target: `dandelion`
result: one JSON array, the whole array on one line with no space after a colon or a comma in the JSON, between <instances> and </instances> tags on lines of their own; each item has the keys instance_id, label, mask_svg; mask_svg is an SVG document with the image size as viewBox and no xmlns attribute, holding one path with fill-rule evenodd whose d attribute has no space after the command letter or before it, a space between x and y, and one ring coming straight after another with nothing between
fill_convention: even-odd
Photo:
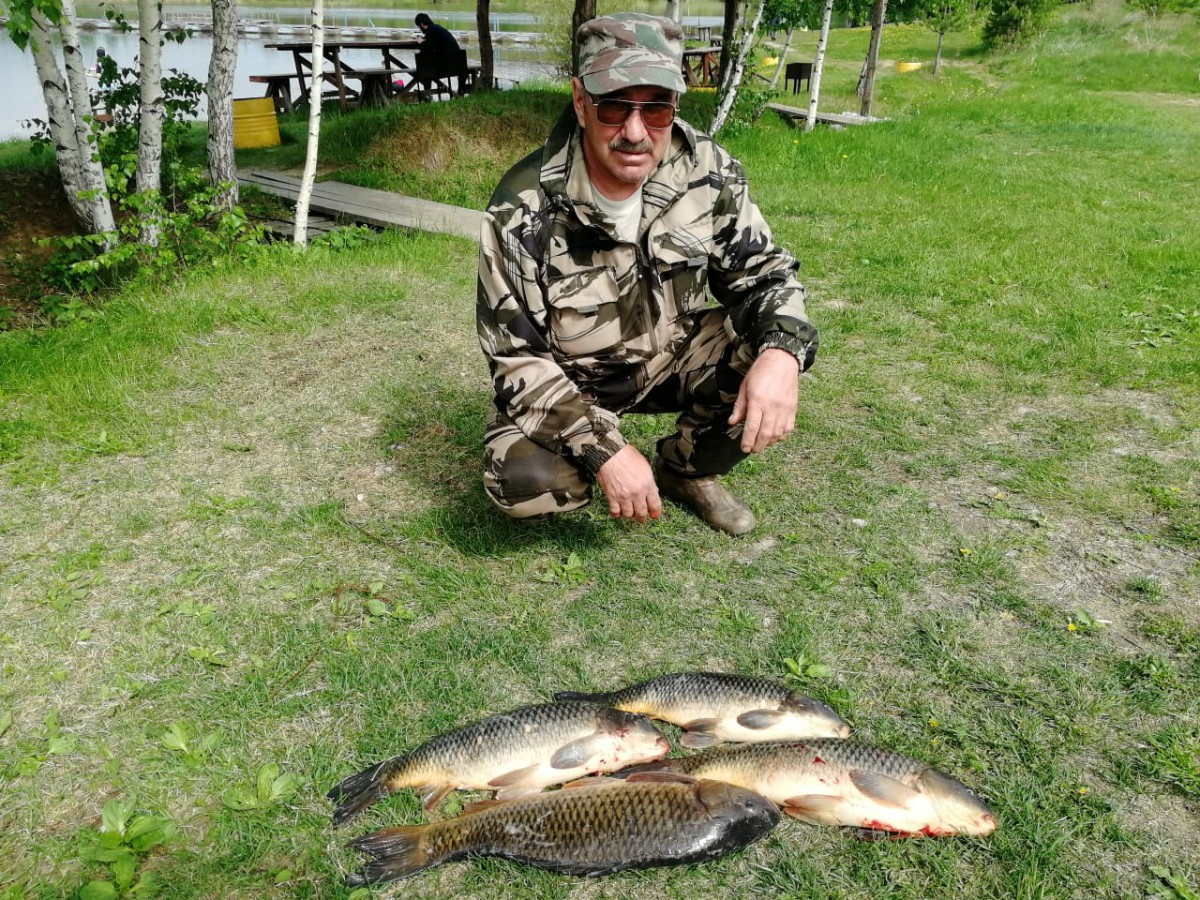
<instances>
[{"instance_id":1,"label":"dandelion","mask_svg":"<svg viewBox=\"0 0 1200 900\"><path fill-rule=\"evenodd\" d=\"M1069 622L1066 629L1070 632L1074 632L1078 630L1078 626L1073 622Z\"/></svg>"},{"instance_id":2,"label":"dandelion","mask_svg":"<svg viewBox=\"0 0 1200 900\"><path fill-rule=\"evenodd\" d=\"M933 728L939 727L939 721L935 718L930 718L928 721L929 726Z\"/></svg>"},{"instance_id":3,"label":"dandelion","mask_svg":"<svg viewBox=\"0 0 1200 900\"><path fill-rule=\"evenodd\" d=\"M970 548L960 547L959 550L960 554L964 557L971 556L973 551Z\"/></svg>"}]
</instances>

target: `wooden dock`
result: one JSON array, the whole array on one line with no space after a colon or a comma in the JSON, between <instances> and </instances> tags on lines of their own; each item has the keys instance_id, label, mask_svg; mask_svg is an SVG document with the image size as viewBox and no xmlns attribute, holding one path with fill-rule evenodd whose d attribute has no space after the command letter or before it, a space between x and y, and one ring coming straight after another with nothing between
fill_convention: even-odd
<instances>
[{"instance_id":1,"label":"wooden dock","mask_svg":"<svg viewBox=\"0 0 1200 900\"><path fill-rule=\"evenodd\" d=\"M310 202L310 210L379 227L401 227L457 235L477 240L484 217L484 212L406 196L387 191L365 188L334 181L315 182ZM253 171L239 176L239 184L251 186L294 202L298 198L301 179L277 172Z\"/></svg>"},{"instance_id":2,"label":"wooden dock","mask_svg":"<svg viewBox=\"0 0 1200 900\"><path fill-rule=\"evenodd\" d=\"M878 122L890 120L885 118L867 117L852 113L828 113L818 111L815 116L817 123L840 127ZM769 103L764 107L782 116L789 124L794 126L797 122L806 121L808 117L808 110L777 103Z\"/></svg>"}]
</instances>

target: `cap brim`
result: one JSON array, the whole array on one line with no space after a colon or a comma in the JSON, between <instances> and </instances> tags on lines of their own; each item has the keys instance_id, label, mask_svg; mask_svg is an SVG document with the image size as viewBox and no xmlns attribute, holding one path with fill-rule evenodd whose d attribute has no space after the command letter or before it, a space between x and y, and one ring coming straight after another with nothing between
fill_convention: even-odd
<instances>
[{"instance_id":1,"label":"cap brim","mask_svg":"<svg viewBox=\"0 0 1200 900\"><path fill-rule=\"evenodd\" d=\"M681 94L686 93L687 86L680 69L674 66L648 66L643 62L630 66L614 66L604 70L591 72L580 79L586 91L598 96L633 87L661 87Z\"/></svg>"}]
</instances>

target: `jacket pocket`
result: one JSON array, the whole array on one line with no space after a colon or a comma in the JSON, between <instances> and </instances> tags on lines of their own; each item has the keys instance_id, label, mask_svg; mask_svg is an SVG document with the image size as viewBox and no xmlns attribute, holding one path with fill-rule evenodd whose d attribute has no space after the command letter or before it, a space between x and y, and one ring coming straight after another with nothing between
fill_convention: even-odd
<instances>
[{"instance_id":1,"label":"jacket pocket","mask_svg":"<svg viewBox=\"0 0 1200 900\"><path fill-rule=\"evenodd\" d=\"M577 271L548 283L546 291L548 326L551 344L564 357L574 359L585 357L602 357L620 354L622 347L622 325L620 315L620 298L615 275L609 267L604 266Z\"/></svg>"}]
</instances>

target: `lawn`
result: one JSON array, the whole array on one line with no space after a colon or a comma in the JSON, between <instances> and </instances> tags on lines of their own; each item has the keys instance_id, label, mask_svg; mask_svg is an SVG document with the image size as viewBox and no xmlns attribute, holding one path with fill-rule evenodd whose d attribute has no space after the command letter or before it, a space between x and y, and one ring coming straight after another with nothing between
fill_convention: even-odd
<instances>
[{"instance_id":1,"label":"lawn","mask_svg":"<svg viewBox=\"0 0 1200 900\"><path fill-rule=\"evenodd\" d=\"M1200 897L1200 271L1200 106L1197 20L1139 15L1100 1L1066 7L1046 36L1021 51L985 56L971 35L952 36L943 76L882 68L875 112L888 123L803 134L769 115L725 135L778 239L797 254L823 344L816 368L803 378L796 435L736 469L728 483L756 509L760 528L743 540L722 537L674 505L647 527L611 521L603 505L535 526L509 522L491 508L478 481L488 381L473 329L476 246L462 239L396 231L293 252L279 247L105 299L97 317L50 330L0 332L0 899L71 897L87 883L150 880L138 895L168 898L629 898L1166 898ZM359 862L345 842L369 828L422 821L417 797L404 791L337 831L324 792L344 777L452 727L565 690L600 690L683 669L772 676L832 705L863 739L935 764L981 793L1001 822L990 838L875 842L790 820L748 851L710 863L585 880L495 861L448 864L393 887L353 894L341 881ZM501 169L534 145L566 98L560 89L534 88L327 121L327 165L343 178L466 205L482 204ZM832 35L825 109L849 109L866 36L860 30ZM909 25L884 34L883 57L931 60L936 35ZM284 121L285 146L241 159L242 165L295 165L303 121ZM648 453L670 419L629 418L625 433ZM693 95L684 113L703 123L712 99Z\"/></svg>"}]
</instances>

